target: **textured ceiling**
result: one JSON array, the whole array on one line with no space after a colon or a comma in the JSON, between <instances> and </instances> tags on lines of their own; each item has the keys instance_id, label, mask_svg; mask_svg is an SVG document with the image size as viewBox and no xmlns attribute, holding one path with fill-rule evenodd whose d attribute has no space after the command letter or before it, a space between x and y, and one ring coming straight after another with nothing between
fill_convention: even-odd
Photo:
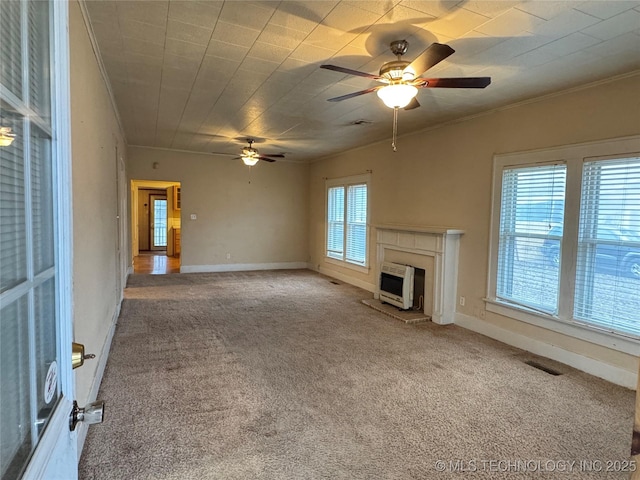
<instances>
[{"instance_id":1,"label":"textured ceiling","mask_svg":"<svg viewBox=\"0 0 640 480\"><path fill-rule=\"evenodd\" d=\"M405 133L527 99L640 69L640 1L498 1L452 0L430 1L406 0L358 1L114 1L86 0L86 9L111 86L129 145L135 145L204 152L239 153L244 138L253 137L261 154L286 153L286 161L305 161L391 137L392 113L374 93L339 102L326 102L330 98L377 85L376 81L318 68L325 62L378 75L381 64L396 59L389 49L390 41L406 38L410 45L404 59L411 61L433 42L446 43L457 51L427 72L428 77L490 76L493 82L485 89L420 89L418 96L422 108L399 112L399 134Z\"/></svg>"}]
</instances>

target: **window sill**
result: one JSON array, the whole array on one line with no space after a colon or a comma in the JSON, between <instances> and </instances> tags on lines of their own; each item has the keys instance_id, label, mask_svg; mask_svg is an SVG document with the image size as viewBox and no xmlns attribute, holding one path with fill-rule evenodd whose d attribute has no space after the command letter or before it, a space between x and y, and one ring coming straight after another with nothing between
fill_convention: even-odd
<instances>
[{"instance_id":1,"label":"window sill","mask_svg":"<svg viewBox=\"0 0 640 480\"><path fill-rule=\"evenodd\" d=\"M567 321L551 314L547 314L493 299L485 298L486 310L507 317L591 343L605 347L631 355L640 356L640 339L625 336L603 330L593 326L573 321Z\"/></svg>"},{"instance_id":2,"label":"window sill","mask_svg":"<svg viewBox=\"0 0 640 480\"><path fill-rule=\"evenodd\" d=\"M361 273L368 274L371 269L367 266L363 266L336 259L331 257L325 256L325 262L334 265L339 266L356 271Z\"/></svg>"}]
</instances>

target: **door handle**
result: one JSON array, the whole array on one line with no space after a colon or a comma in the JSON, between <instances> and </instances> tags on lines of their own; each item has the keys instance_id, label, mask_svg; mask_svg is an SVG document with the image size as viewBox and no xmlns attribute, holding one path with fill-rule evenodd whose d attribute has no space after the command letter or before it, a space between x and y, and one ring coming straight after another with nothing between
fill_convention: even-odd
<instances>
[{"instance_id":1,"label":"door handle","mask_svg":"<svg viewBox=\"0 0 640 480\"><path fill-rule=\"evenodd\" d=\"M88 425L102 423L104 419L104 401L98 401L91 403L83 408L78 407L78 403L74 400L72 409L69 420L70 431L74 431L79 422L84 422Z\"/></svg>"},{"instance_id":2,"label":"door handle","mask_svg":"<svg viewBox=\"0 0 640 480\"><path fill-rule=\"evenodd\" d=\"M74 369L79 367L83 365L85 359L91 359L95 358L95 354L85 354L85 348L83 344L72 342L72 368Z\"/></svg>"}]
</instances>

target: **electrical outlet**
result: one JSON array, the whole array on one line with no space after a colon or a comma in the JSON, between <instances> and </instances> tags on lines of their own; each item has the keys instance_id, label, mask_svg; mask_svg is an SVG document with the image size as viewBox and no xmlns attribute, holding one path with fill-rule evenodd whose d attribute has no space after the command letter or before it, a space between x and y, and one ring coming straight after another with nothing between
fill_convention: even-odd
<instances>
[{"instance_id":1,"label":"electrical outlet","mask_svg":"<svg viewBox=\"0 0 640 480\"><path fill-rule=\"evenodd\" d=\"M464 296L460 296L459 298L459 302L460 306L465 306L465 298Z\"/></svg>"},{"instance_id":2,"label":"electrical outlet","mask_svg":"<svg viewBox=\"0 0 640 480\"><path fill-rule=\"evenodd\" d=\"M232 254L228 253L227 252L226 257L228 260L231 259L231 255Z\"/></svg>"},{"instance_id":3,"label":"electrical outlet","mask_svg":"<svg viewBox=\"0 0 640 480\"><path fill-rule=\"evenodd\" d=\"M190 214L190 218L191 220L195 220L197 219L197 215L195 214Z\"/></svg>"}]
</instances>

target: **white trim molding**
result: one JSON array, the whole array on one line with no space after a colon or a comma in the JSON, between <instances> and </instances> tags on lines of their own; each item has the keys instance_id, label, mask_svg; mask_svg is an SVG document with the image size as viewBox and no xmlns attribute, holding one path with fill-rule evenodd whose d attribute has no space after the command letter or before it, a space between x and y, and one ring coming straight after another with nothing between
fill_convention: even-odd
<instances>
[{"instance_id":1,"label":"white trim molding","mask_svg":"<svg viewBox=\"0 0 640 480\"><path fill-rule=\"evenodd\" d=\"M624 387L635 390L637 384L638 372L630 371L562 348L556 345L551 344L522 335L500 327L474 317L457 312L455 321L457 325L501 342L562 363L587 373Z\"/></svg>"},{"instance_id":2,"label":"white trim molding","mask_svg":"<svg viewBox=\"0 0 640 480\"><path fill-rule=\"evenodd\" d=\"M98 364L93 380L89 394L88 403L96 401L104 374L106 367L110 350L121 308L122 302L119 302L108 333L100 353ZM77 462L79 463L88 431L89 426L84 422L79 422L77 429L77 449L78 455Z\"/></svg>"},{"instance_id":3,"label":"white trim molding","mask_svg":"<svg viewBox=\"0 0 640 480\"><path fill-rule=\"evenodd\" d=\"M536 311L528 311L522 307L518 307L494 300L485 299L487 311L494 313L564 335L602 346L634 356L640 356L640 345L637 339L598 329L591 325L579 323L575 321L565 321L551 315Z\"/></svg>"},{"instance_id":4,"label":"white trim molding","mask_svg":"<svg viewBox=\"0 0 640 480\"><path fill-rule=\"evenodd\" d=\"M308 265L307 262L281 262L277 263L242 264L197 265L182 265L180 268L180 273L204 273L227 272L245 271L266 270L297 269L307 269Z\"/></svg>"},{"instance_id":5,"label":"white trim molding","mask_svg":"<svg viewBox=\"0 0 640 480\"><path fill-rule=\"evenodd\" d=\"M321 274L334 278L343 282L357 287L372 293L376 293L376 285L355 278L349 275L341 273L335 270L319 266L317 269L309 268L312 270L316 271Z\"/></svg>"}]
</instances>

